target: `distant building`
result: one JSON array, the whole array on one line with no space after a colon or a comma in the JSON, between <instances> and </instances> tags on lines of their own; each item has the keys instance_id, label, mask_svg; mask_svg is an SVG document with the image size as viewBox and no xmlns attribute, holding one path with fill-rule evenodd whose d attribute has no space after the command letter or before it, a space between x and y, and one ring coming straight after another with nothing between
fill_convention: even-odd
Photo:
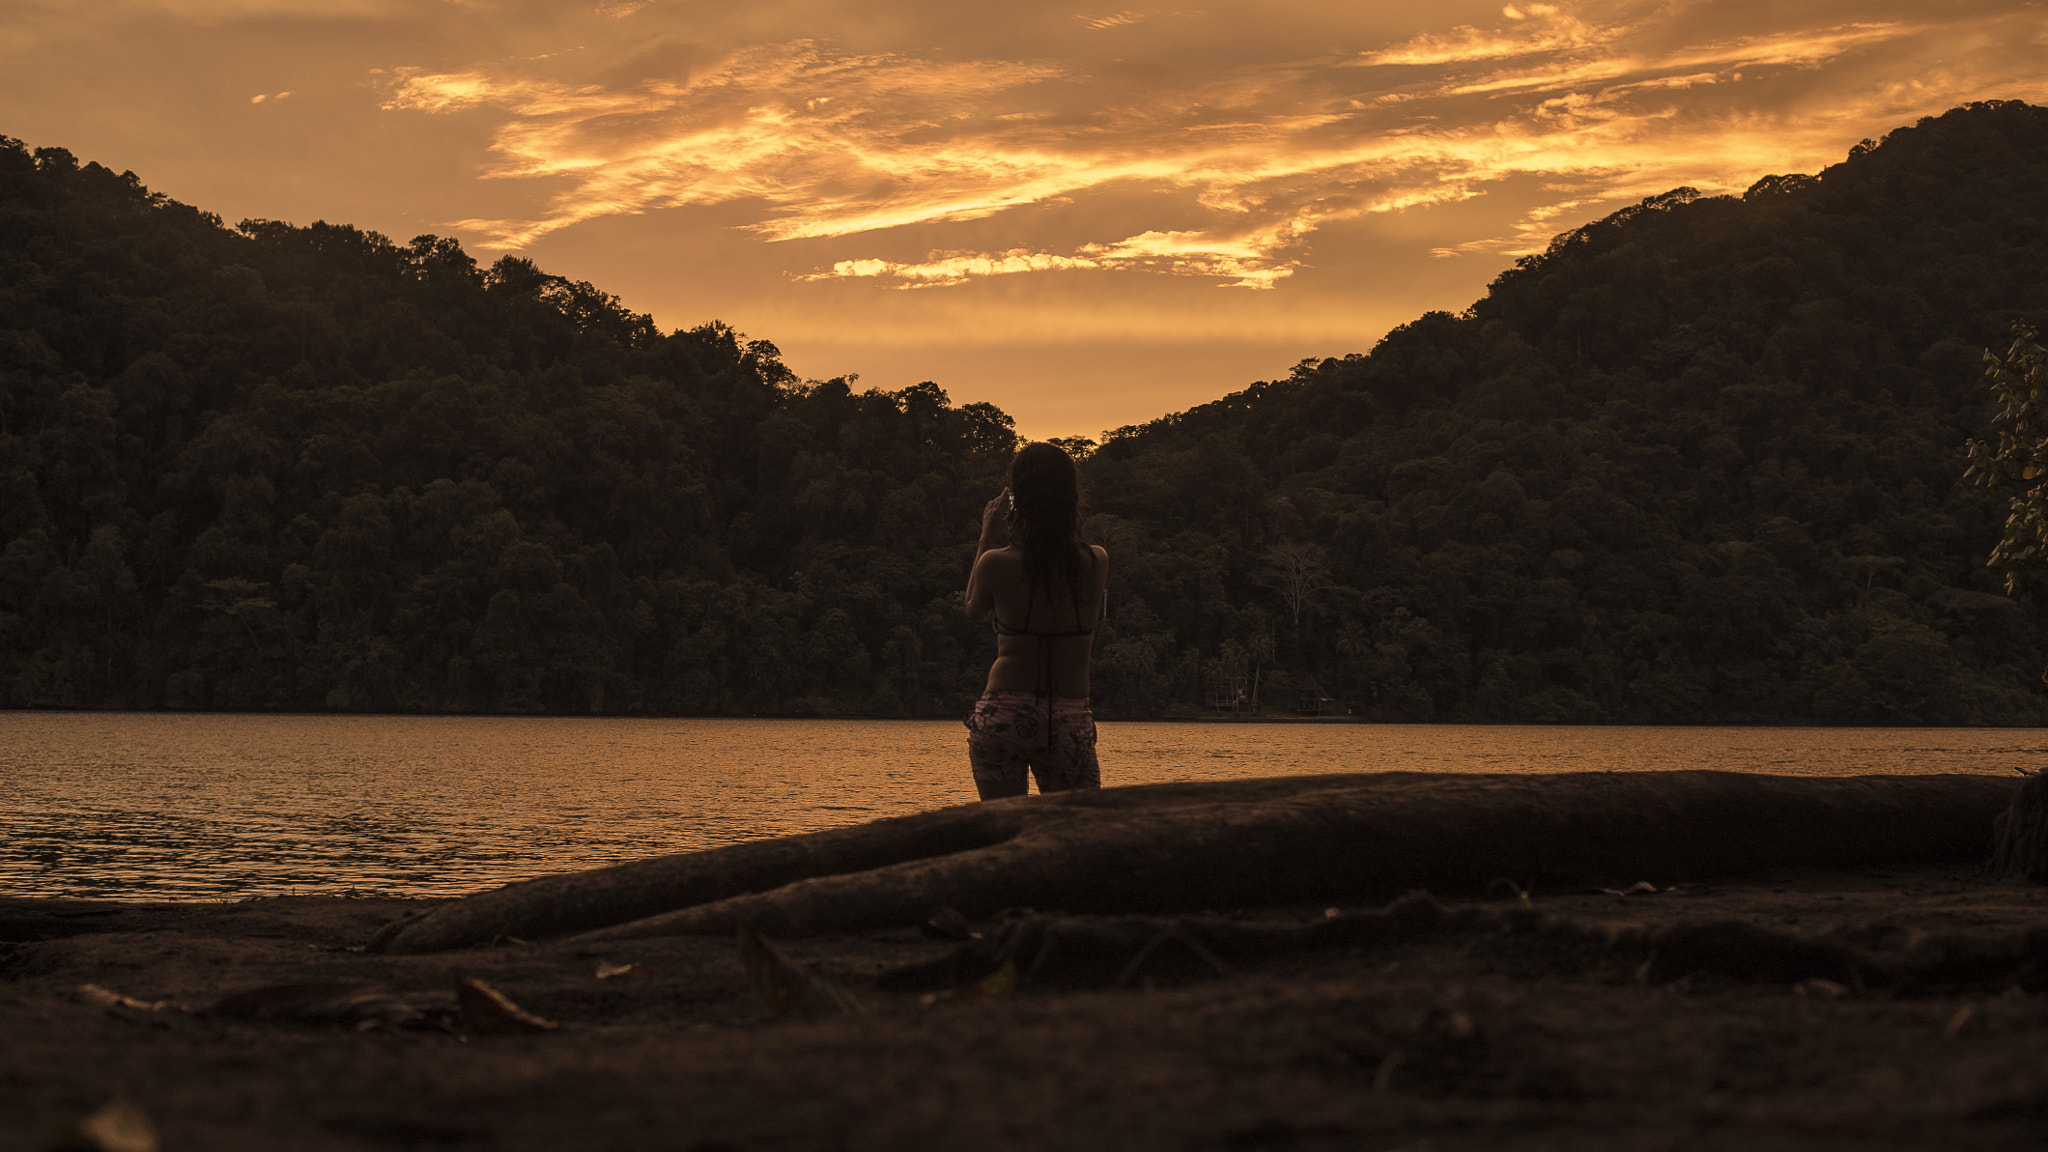
<instances>
[{"instance_id":1,"label":"distant building","mask_svg":"<svg viewBox=\"0 0 2048 1152\"><path fill-rule=\"evenodd\" d=\"M1248 700L1246 676L1220 673L1211 678L1204 697L1205 705L1212 710L1238 712Z\"/></svg>"},{"instance_id":2,"label":"distant building","mask_svg":"<svg viewBox=\"0 0 2048 1152\"><path fill-rule=\"evenodd\" d=\"M1303 675L1298 693L1297 713L1307 716L1319 716L1343 713L1340 702L1326 692L1314 677Z\"/></svg>"}]
</instances>

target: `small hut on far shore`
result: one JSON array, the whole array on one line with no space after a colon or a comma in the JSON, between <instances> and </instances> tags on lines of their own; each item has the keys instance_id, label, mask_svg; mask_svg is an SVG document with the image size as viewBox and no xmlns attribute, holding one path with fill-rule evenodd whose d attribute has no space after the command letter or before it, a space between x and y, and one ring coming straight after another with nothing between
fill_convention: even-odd
<instances>
[{"instance_id":1,"label":"small hut on far shore","mask_svg":"<svg viewBox=\"0 0 2048 1152\"><path fill-rule=\"evenodd\" d=\"M1341 714L1342 710L1340 702L1326 692L1314 677L1303 674L1298 691L1297 713L1306 716L1319 716Z\"/></svg>"},{"instance_id":2,"label":"small hut on far shore","mask_svg":"<svg viewBox=\"0 0 2048 1152\"><path fill-rule=\"evenodd\" d=\"M1219 673L1212 677L1204 695L1205 706L1213 710L1239 712L1248 701L1247 686L1247 676Z\"/></svg>"}]
</instances>

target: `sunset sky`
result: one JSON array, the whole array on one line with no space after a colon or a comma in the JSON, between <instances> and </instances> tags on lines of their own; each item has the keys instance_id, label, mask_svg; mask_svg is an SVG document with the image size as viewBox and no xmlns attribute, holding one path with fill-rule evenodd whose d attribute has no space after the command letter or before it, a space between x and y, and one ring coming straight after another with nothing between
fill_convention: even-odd
<instances>
[{"instance_id":1,"label":"sunset sky","mask_svg":"<svg viewBox=\"0 0 2048 1152\"><path fill-rule=\"evenodd\" d=\"M2048 6L2011 0L1595 3L1219 3L1121 9L1042 3L963 5L922 0L582 0L0 0L0 132L135 172L154 188L225 216L349 222L404 240L424 231L458 236L482 262L515 250L552 271L598 284L671 329L718 318L777 344L798 374L894 389L931 378L956 400L997 402L1032 436L1090 434L1210 400L1311 357L1367 350L1387 328L1430 308L1462 309L1506 265L1563 230L1675 185L1737 192L1765 173L1818 170L1860 139L1973 99L2048 101Z\"/></svg>"}]
</instances>

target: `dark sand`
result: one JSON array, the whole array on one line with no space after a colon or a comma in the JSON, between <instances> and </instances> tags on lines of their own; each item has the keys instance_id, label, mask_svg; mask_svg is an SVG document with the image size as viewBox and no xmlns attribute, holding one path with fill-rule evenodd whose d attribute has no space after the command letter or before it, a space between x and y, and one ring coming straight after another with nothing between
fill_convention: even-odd
<instances>
[{"instance_id":1,"label":"dark sand","mask_svg":"<svg viewBox=\"0 0 2048 1152\"><path fill-rule=\"evenodd\" d=\"M1107 990L1024 990L1011 1000L936 1003L873 991L877 973L954 949L909 927L784 943L792 960L868 995L871 1015L775 1020L754 991L732 940L682 937L592 945L512 944L414 957L353 952L381 925L428 902L288 897L219 905L112 905L0 900L0 1010L0 1148L46 1149L52 1132L120 1098L140 1106L168 1151L255 1149L1432 1149L2048 1148L2048 973L2011 959L2011 941L2048 926L2048 889L1992 883L1970 868L1784 874L1627 898L1576 892L1535 892L1534 912L1583 927L1734 920L1905 956L1945 933L2006 945L2005 959L1860 989L1730 973L1653 974L1641 935L1615 945L1593 932L1490 928L1285 956L1229 972ZM357 979L384 983L410 1003L455 1021L445 1028L372 1029L91 1006L75 990L89 982L135 998L207 1005L226 995L276 983ZM563 1029L540 1035L471 1036L453 1014L452 971L478 976ZM1233 910L1243 918L1311 920L1323 909ZM638 963L646 976L597 979L598 964Z\"/></svg>"}]
</instances>

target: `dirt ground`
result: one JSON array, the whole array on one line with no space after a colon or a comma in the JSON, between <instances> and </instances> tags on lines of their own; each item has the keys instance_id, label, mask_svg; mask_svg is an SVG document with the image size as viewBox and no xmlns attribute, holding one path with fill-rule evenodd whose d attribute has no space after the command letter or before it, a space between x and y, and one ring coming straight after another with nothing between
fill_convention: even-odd
<instances>
[{"instance_id":1,"label":"dirt ground","mask_svg":"<svg viewBox=\"0 0 2048 1152\"><path fill-rule=\"evenodd\" d=\"M1116 980L1040 979L1004 996L1001 978L963 995L881 990L881 974L946 957L962 945L911 928L779 943L783 954L859 1010L812 1019L776 1018L729 938L652 938L596 947L510 941L453 953L395 957L355 951L381 926L427 902L287 897L206 906L0 900L0 1124L0 1149L121 1148L107 1105L123 1100L147 1120L162 1151L425 1149L641 1150L866 1149L1699 1149L2048 1148L2048 889L1991 883L1971 869L1791 874L1651 893L1544 892L1434 910L1423 927L1369 943L1306 948L1234 964L1177 943L1133 959ZM252 1019L203 1010L238 992L309 981L375 982L424 1015L401 1024ZM491 1036L457 1007L455 974L481 979L557 1030ZM1327 910L1225 910L1207 923L1316 924ZM81 988L91 984L145 1004L114 1004Z\"/></svg>"}]
</instances>

